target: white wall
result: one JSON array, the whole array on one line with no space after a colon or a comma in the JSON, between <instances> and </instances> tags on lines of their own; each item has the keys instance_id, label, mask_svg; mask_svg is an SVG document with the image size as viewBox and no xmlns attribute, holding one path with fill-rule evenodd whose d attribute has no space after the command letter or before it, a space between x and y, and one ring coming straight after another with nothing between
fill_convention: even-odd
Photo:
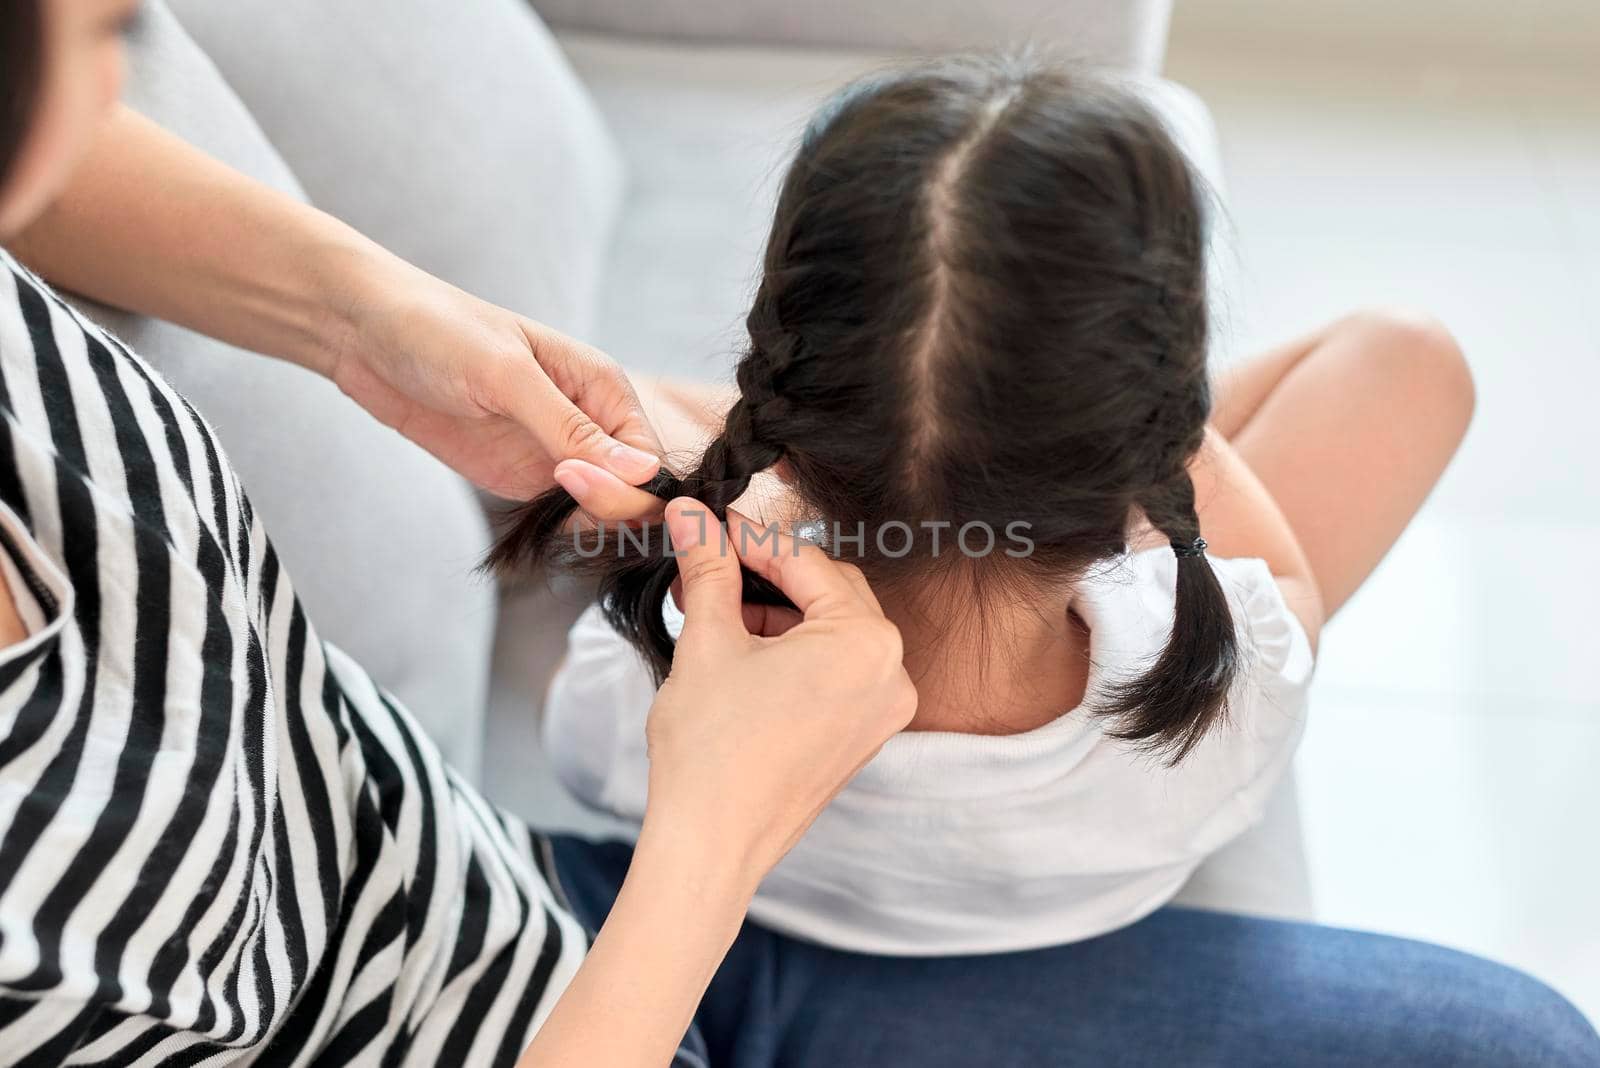
<instances>
[{"instance_id":1,"label":"white wall","mask_svg":"<svg viewBox=\"0 0 1600 1068\"><path fill-rule=\"evenodd\" d=\"M1293 47L1297 51L1362 54L1370 58L1423 59L1440 51L1479 57L1485 62L1593 69L1600 65L1600 0L1178 0L1173 17L1172 48L1206 46L1236 49Z\"/></svg>"}]
</instances>

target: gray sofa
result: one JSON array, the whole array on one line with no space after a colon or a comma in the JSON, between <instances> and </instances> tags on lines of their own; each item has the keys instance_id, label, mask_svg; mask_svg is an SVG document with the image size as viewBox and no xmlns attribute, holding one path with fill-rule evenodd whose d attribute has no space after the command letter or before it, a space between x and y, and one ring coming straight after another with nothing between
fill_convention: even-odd
<instances>
[{"instance_id":1,"label":"gray sofa","mask_svg":"<svg viewBox=\"0 0 1600 1068\"><path fill-rule=\"evenodd\" d=\"M722 378L733 354L781 162L810 107L844 78L891 55L1031 41L1138 76L1220 191L1220 166L1209 114L1193 95L1159 77L1170 0L884 0L798 5L772 0L541 0L539 15L508 0L340 0L160 0L150 4L135 40L129 98L133 105L240 169L346 219L392 249L460 286L599 344L630 367ZM480 496L425 454L364 415L327 383L294 367L254 357L165 324L91 307L174 380L215 424L324 637L344 647L412 707L453 761L500 802L541 827L603 828L570 802L542 769L535 726L541 694L579 600L536 585L498 590L470 573L489 536ZM1208 863L1183 894L1192 903L1291 917L1309 914L1306 870L1291 782L1264 824Z\"/></svg>"}]
</instances>

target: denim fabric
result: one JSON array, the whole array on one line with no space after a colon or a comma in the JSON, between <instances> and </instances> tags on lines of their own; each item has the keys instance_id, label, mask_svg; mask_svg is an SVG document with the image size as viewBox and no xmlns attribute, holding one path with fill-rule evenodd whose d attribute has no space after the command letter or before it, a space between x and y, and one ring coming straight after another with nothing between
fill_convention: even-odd
<instances>
[{"instance_id":1,"label":"denim fabric","mask_svg":"<svg viewBox=\"0 0 1600 1068\"><path fill-rule=\"evenodd\" d=\"M1432 1066L1590 1068L1600 1065L1600 1035L1568 1001L1525 973L1463 953L1411 940L1312 925L1169 907L1132 926L1080 943L1030 952L933 959L876 957L825 948L746 923L707 993L688 1044L705 1048L711 1068L1021 1068L1025 1066L1159 1066L1428 1068ZM554 843L559 879L581 919L597 928L611 905L632 853L627 845L557 837Z\"/></svg>"}]
</instances>

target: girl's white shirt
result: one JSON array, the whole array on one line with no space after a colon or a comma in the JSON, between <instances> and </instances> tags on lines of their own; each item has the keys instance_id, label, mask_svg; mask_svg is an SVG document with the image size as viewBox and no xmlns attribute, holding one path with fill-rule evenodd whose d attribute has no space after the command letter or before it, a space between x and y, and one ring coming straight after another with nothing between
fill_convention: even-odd
<instances>
[{"instance_id":1,"label":"girl's white shirt","mask_svg":"<svg viewBox=\"0 0 1600 1068\"><path fill-rule=\"evenodd\" d=\"M1170 901L1201 861L1261 820L1268 795L1288 767L1304 726L1313 655L1307 638L1262 559L1212 559L1231 605L1247 656L1227 716L1175 769L1133 744L1110 738L1105 723L1080 708L1032 731L1004 736L909 731L893 738L819 817L805 837L763 882L749 911L754 920L782 932L843 949L889 955L946 955L1011 951L1075 942L1130 924ZM552 683L545 709L544 740L560 778L578 800L637 825L644 812L648 766L644 724L656 690L638 654L591 607L571 629L569 655ZM1086 705L1106 684L1135 675L1158 656L1173 623L1176 557L1165 547L1129 555L1094 571L1081 583L1073 605L1089 628L1091 664ZM669 599L669 627L682 626Z\"/></svg>"}]
</instances>

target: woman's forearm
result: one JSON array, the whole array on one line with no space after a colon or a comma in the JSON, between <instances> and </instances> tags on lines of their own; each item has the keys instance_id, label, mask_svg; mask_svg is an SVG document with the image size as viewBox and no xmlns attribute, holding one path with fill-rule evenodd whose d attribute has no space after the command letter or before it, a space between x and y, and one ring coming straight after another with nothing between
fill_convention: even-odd
<instances>
[{"instance_id":1,"label":"woman's forearm","mask_svg":"<svg viewBox=\"0 0 1600 1068\"><path fill-rule=\"evenodd\" d=\"M324 373L349 327L349 316L362 278L407 266L343 223L230 168L124 106L115 110L64 195L11 245L17 256L54 283L121 309L166 319L248 349L288 359Z\"/></svg>"},{"instance_id":2,"label":"woman's forearm","mask_svg":"<svg viewBox=\"0 0 1600 1068\"><path fill-rule=\"evenodd\" d=\"M709 982L737 933L757 880L697 843L705 834L664 832L647 823L618 897L586 960L519 1062L522 1068L586 1068L598 1064L622 1068L661 1068L670 1063Z\"/></svg>"}]
</instances>

